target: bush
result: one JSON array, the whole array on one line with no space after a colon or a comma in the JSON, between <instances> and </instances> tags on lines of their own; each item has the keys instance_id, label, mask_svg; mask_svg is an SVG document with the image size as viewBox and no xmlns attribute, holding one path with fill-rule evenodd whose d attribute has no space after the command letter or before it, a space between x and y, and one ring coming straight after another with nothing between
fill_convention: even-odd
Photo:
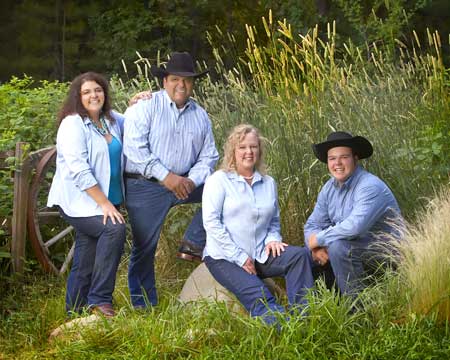
<instances>
[{"instance_id":1,"label":"bush","mask_svg":"<svg viewBox=\"0 0 450 360\"><path fill-rule=\"evenodd\" d=\"M5 84L0 85L0 151L14 150L16 142L29 142L28 150L31 151L54 144L56 132L56 113L67 90L67 84L63 83L43 81L37 83L31 78L26 76L21 79L15 77ZM3 224L12 216L13 204L13 183L11 179L11 173L15 166L15 162L22 160L11 158L7 160L11 168L4 170L0 170L0 191L2 195L2 201L0 205L0 220ZM6 233L4 229L0 229L0 277L5 274L9 263L10 234Z\"/></svg>"}]
</instances>

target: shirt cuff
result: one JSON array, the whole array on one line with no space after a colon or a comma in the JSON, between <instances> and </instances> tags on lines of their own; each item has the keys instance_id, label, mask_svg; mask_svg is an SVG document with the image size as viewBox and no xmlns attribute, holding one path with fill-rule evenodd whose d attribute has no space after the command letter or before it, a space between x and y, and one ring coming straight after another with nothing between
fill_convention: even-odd
<instances>
[{"instance_id":1,"label":"shirt cuff","mask_svg":"<svg viewBox=\"0 0 450 360\"><path fill-rule=\"evenodd\" d=\"M75 180L75 184L78 186L81 191L84 191L98 184L97 180L95 178L90 171L86 171L83 173L79 174Z\"/></svg>"},{"instance_id":2,"label":"shirt cuff","mask_svg":"<svg viewBox=\"0 0 450 360\"><path fill-rule=\"evenodd\" d=\"M322 231L321 231L318 233L316 235L317 244L321 247L328 246L332 241L331 242L329 238L328 240L324 233L326 230L326 229Z\"/></svg>"},{"instance_id":3,"label":"shirt cuff","mask_svg":"<svg viewBox=\"0 0 450 360\"><path fill-rule=\"evenodd\" d=\"M282 241L281 237L276 236L272 235L269 234L266 238L264 242L265 246L266 245L271 242L280 242Z\"/></svg>"},{"instance_id":4,"label":"shirt cuff","mask_svg":"<svg viewBox=\"0 0 450 360\"><path fill-rule=\"evenodd\" d=\"M150 178L153 177L160 181L162 181L166 178L169 173L169 169L168 171L162 164L158 163L159 164L156 164L152 167L147 167L144 175L145 175L146 178Z\"/></svg>"},{"instance_id":5,"label":"shirt cuff","mask_svg":"<svg viewBox=\"0 0 450 360\"><path fill-rule=\"evenodd\" d=\"M246 261L249 256L244 252L241 252L238 256L236 262L237 265L241 267L245 264Z\"/></svg>"}]
</instances>

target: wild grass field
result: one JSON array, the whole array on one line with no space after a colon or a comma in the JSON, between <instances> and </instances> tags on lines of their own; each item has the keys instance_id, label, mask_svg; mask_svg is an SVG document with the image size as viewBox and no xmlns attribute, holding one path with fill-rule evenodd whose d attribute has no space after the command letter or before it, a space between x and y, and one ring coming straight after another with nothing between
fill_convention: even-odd
<instances>
[{"instance_id":1,"label":"wild grass field","mask_svg":"<svg viewBox=\"0 0 450 360\"><path fill-rule=\"evenodd\" d=\"M224 359L436 359L450 357L450 261L449 194L450 108L449 96L450 72L444 66L440 53L440 34L428 32L428 44L398 42L395 51L375 42L362 48L349 43L336 43L337 31L331 23L326 38L319 38L316 28L301 36L293 33L288 24L269 19L265 20L266 38L257 41L252 27L247 27L248 45L245 56L236 59L234 68L226 68L224 58L231 56L233 38L224 36L222 45L215 48L217 80L207 79L199 84L194 97L207 109L212 121L217 145L220 150L229 130L238 123L250 123L258 127L269 141L267 156L269 172L278 182L283 237L288 243L303 244L303 225L312 208L319 189L328 177L326 167L314 159L311 143L322 141L331 130L343 130L368 137L374 146L374 156L363 163L366 168L386 181L393 191L409 224L407 234L399 249L400 264L396 272L389 272L359 296L360 311L351 313L352 303L325 289L320 282L311 294L307 313L283 323L280 331L266 326L242 312L229 311L223 304L198 303L186 307L177 302L177 294L194 266L174 261L177 242L193 210L188 206L171 211L164 229L157 256L157 274L161 303L149 312L136 312L131 309L127 295L126 276L127 256L122 261L115 298L120 311L118 317L73 332L52 342L47 341L50 331L64 322L64 280L44 275L35 270L20 278L6 277L8 291L0 299L0 359L176 359L181 358ZM137 61L142 76L134 79L113 78L112 84L116 97L116 107L123 111L128 94L151 84L145 58Z\"/></svg>"}]
</instances>

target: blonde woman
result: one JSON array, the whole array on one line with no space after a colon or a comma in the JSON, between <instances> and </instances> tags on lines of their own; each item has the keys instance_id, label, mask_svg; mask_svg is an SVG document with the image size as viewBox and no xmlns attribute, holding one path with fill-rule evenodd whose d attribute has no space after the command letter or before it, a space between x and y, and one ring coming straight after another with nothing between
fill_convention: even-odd
<instances>
[{"instance_id":1,"label":"blonde woman","mask_svg":"<svg viewBox=\"0 0 450 360\"><path fill-rule=\"evenodd\" d=\"M265 172L263 139L256 128L250 125L243 124L234 128L228 138L224 148L224 158L220 169L208 178L204 188L202 205L203 209L203 221L207 236L206 246L203 255L205 264L215 279L235 295L253 317L261 316L268 324L275 322L274 313L283 313L284 309L270 292L261 279L280 276L285 277L289 304L292 308L305 303L304 295L313 285L313 278L311 270L311 261L306 248L290 246L283 242L281 237L276 182Z\"/></svg>"}]
</instances>

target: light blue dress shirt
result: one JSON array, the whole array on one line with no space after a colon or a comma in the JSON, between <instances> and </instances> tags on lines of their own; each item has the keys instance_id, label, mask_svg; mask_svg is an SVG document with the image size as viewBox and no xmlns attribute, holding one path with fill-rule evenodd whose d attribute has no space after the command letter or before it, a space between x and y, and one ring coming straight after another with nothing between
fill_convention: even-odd
<instances>
[{"instance_id":1,"label":"light blue dress shirt","mask_svg":"<svg viewBox=\"0 0 450 360\"><path fill-rule=\"evenodd\" d=\"M226 172L220 169L208 178L204 187L202 205L204 227L207 235L206 246L202 256L209 256L215 259L223 259L234 263L241 267L249 257L261 263L265 262L268 257L264 250L268 243L274 241L281 242L279 211L277 196L277 188L274 179L268 175L262 176L259 172L255 172L251 187L243 177L234 172Z\"/></svg>"},{"instance_id":2,"label":"light blue dress shirt","mask_svg":"<svg viewBox=\"0 0 450 360\"><path fill-rule=\"evenodd\" d=\"M127 109L125 116L124 152L127 159L126 172L140 174L148 178L153 177L161 181L171 172L180 175L187 174L196 186L203 184L207 177L211 174L218 159L218 153L216 149L210 121L206 111L190 98L184 108L180 109L171 100L165 90L161 90L152 94L152 98L148 100L142 100Z\"/></svg>"},{"instance_id":3,"label":"light blue dress shirt","mask_svg":"<svg viewBox=\"0 0 450 360\"><path fill-rule=\"evenodd\" d=\"M60 124L57 134L57 147L56 170L49 193L47 206L59 205L68 216L75 217L85 217L103 215L102 208L84 191L97 184L104 194L108 197L111 172L108 145L104 137L97 131L88 117L83 118L77 114L65 117ZM120 142L122 138L121 128L123 123L123 116L117 113L112 113L116 122L112 123L105 119L112 135ZM123 167L123 155L121 161Z\"/></svg>"},{"instance_id":4,"label":"light blue dress shirt","mask_svg":"<svg viewBox=\"0 0 450 360\"><path fill-rule=\"evenodd\" d=\"M353 174L340 186L334 178L329 179L321 189L314 209L307 221L304 228L305 244L314 232L319 246L327 246L331 243L338 240L354 240L361 239L369 241L373 239L375 234L384 233L398 234L398 230L392 225L402 223L399 206L392 192L384 182L374 175L365 170L358 165Z\"/></svg>"}]
</instances>

